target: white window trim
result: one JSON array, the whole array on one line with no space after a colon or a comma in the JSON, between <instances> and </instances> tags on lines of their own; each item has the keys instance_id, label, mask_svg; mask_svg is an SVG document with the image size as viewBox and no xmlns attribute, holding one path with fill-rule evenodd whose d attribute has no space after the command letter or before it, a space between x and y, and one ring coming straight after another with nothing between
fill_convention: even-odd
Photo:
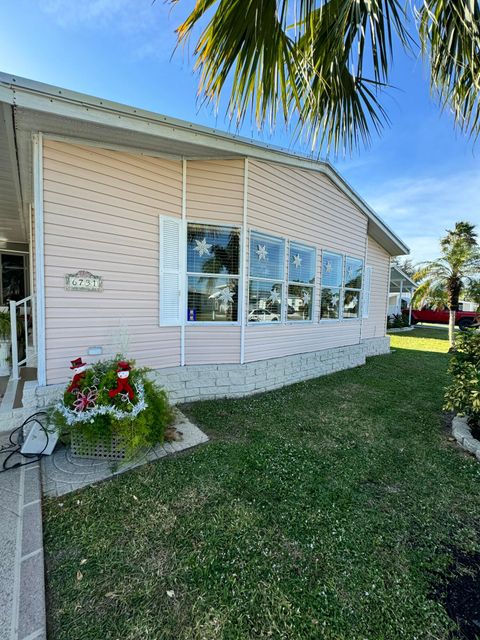
<instances>
[{"instance_id":1,"label":"white window trim","mask_svg":"<svg viewBox=\"0 0 480 640\"><path fill-rule=\"evenodd\" d=\"M372 281L373 270L373 266L369 265L365 265L364 273L365 277L365 281L362 281L363 287L361 316L361 320L369 318L369 312L371 299ZM365 310L365 296L367 293L368 305ZM367 279L367 272L369 273L368 280L368 293L367 290L366 283Z\"/></svg>"},{"instance_id":2,"label":"white window trim","mask_svg":"<svg viewBox=\"0 0 480 640\"><path fill-rule=\"evenodd\" d=\"M285 306L285 323L290 325L313 324L315 321L316 298L317 282L317 249L315 246L306 244L298 241L288 239L287 264L287 275L285 297L286 301ZM314 272L314 283L294 282L290 280L290 252L292 245L305 249L312 250L314 254L314 263L315 267ZM288 320L288 289L289 285L309 288L312 292L312 297L311 301L312 315L311 319L305 320Z\"/></svg>"},{"instance_id":3,"label":"white window trim","mask_svg":"<svg viewBox=\"0 0 480 640\"><path fill-rule=\"evenodd\" d=\"M341 308L342 316L342 321L347 322L358 321L362 319L362 313L361 313L363 301L364 270L365 266L363 258L358 258L349 254L344 254L344 275L343 273L342 300ZM361 288L359 289L347 287L345 285L346 279L345 275L346 267L346 263L348 258L362 262L362 273ZM343 314L344 310L345 294L346 291L351 291L359 293L358 306L358 315L354 317L345 317Z\"/></svg>"},{"instance_id":4,"label":"white window trim","mask_svg":"<svg viewBox=\"0 0 480 640\"><path fill-rule=\"evenodd\" d=\"M343 285L346 254L340 252L327 249L321 249L321 267L319 293L320 297L319 318L319 323L339 323L344 320L342 316L343 312ZM338 256L342 258L342 276L340 285L328 287L323 285L323 258L325 254ZM339 313L338 318L322 318L321 313L321 308L322 292L324 288L327 289L338 289L340 297L339 302Z\"/></svg>"},{"instance_id":5,"label":"white window trim","mask_svg":"<svg viewBox=\"0 0 480 640\"><path fill-rule=\"evenodd\" d=\"M243 296L241 290L241 283L242 275L241 271L243 259L243 225L234 223L226 223L204 219L190 219L186 218L183 231L184 262L183 269L184 276L182 279L184 291L184 298L185 306L183 314L184 316L184 325L188 327L193 326L240 326L242 316L244 309ZM236 229L240 231L239 244L239 271L238 275L224 274L200 274L197 272L189 272L187 264L188 240L188 224L194 224L225 228ZM208 321L192 321L188 320L188 280L189 276L198 276L200 275L218 278L233 279L237 280L238 284L237 289L238 309L236 321L216 321L212 320Z\"/></svg>"},{"instance_id":6,"label":"white window trim","mask_svg":"<svg viewBox=\"0 0 480 640\"><path fill-rule=\"evenodd\" d=\"M286 274L287 246L288 240L282 236L276 236L254 228L249 228L248 245L249 249L248 262L247 289L245 298L246 314L246 323L248 327L261 326L280 326L285 325L285 298ZM280 240L283 244L284 254L283 278L281 277L277 279L256 277L251 275L251 271L250 267L251 261L251 242L252 234L276 241ZM269 321L253 322L248 320L250 305L249 295L250 293L250 282L254 280L282 285L281 314L280 321Z\"/></svg>"}]
</instances>

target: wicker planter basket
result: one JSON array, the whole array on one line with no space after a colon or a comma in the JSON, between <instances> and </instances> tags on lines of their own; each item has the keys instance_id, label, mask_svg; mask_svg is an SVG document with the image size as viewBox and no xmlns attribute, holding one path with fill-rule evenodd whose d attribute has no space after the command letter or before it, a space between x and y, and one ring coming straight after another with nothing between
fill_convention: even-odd
<instances>
[{"instance_id":1,"label":"wicker planter basket","mask_svg":"<svg viewBox=\"0 0 480 640\"><path fill-rule=\"evenodd\" d=\"M114 436L109 440L97 442L92 442L86 439L80 430L73 428L71 432L71 456L76 457L91 458L107 460L124 460L126 456L125 446L123 440L120 436Z\"/></svg>"}]
</instances>

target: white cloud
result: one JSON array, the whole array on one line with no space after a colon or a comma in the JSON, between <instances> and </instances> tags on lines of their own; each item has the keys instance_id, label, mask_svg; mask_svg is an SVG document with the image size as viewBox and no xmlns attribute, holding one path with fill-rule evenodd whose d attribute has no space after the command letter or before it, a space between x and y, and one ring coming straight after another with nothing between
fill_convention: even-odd
<instances>
[{"instance_id":1,"label":"white cloud","mask_svg":"<svg viewBox=\"0 0 480 640\"><path fill-rule=\"evenodd\" d=\"M416 261L428 260L437 256L439 251L438 239L445 234L445 230L452 227L458 220L467 220L480 226L480 169L453 174L401 178L383 183L380 189L379 185L370 185L361 193L373 208L411 248L412 258Z\"/></svg>"}]
</instances>

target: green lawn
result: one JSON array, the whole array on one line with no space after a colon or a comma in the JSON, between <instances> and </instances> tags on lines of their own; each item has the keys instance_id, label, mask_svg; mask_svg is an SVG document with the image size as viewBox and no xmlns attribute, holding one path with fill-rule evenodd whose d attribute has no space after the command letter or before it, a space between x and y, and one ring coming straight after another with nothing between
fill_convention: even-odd
<instances>
[{"instance_id":1,"label":"green lawn","mask_svg":"<svg viewBox=\"0 0 480 640\"><path fill-rule=\"evenodd\" d=\"M394 640L474 638L476 604L471 599L480 562L480 465L449 441L442 410L442 389L446 382L447 346L445 330L420 329L392 336L393 354L369 359L366 366L243 400L201 402L183 407L186 413L211 436L211 443L186 454L173 457L60 500L47 500L44 505L49 603L49 640L276 639ZM464 616L463 637L451 617Z\"/></svg>"}]
</instances>

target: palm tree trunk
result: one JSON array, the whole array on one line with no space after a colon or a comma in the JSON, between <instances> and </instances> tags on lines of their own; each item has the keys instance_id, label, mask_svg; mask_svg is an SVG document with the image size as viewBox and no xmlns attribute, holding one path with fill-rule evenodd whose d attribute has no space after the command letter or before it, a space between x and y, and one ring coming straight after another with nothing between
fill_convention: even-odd
<instances>
[{"instance_id":1,"label":"palm tree trunk","mask_svg":"<svg viewBox=\"0 0 480 640\"><path fill-rule=\"evenodd\" d=\"M455 345L455 317L456 313L455 310L450 309L449 316L449 338L450 348L453 349Z\"/></svg>"}]
</instances>

